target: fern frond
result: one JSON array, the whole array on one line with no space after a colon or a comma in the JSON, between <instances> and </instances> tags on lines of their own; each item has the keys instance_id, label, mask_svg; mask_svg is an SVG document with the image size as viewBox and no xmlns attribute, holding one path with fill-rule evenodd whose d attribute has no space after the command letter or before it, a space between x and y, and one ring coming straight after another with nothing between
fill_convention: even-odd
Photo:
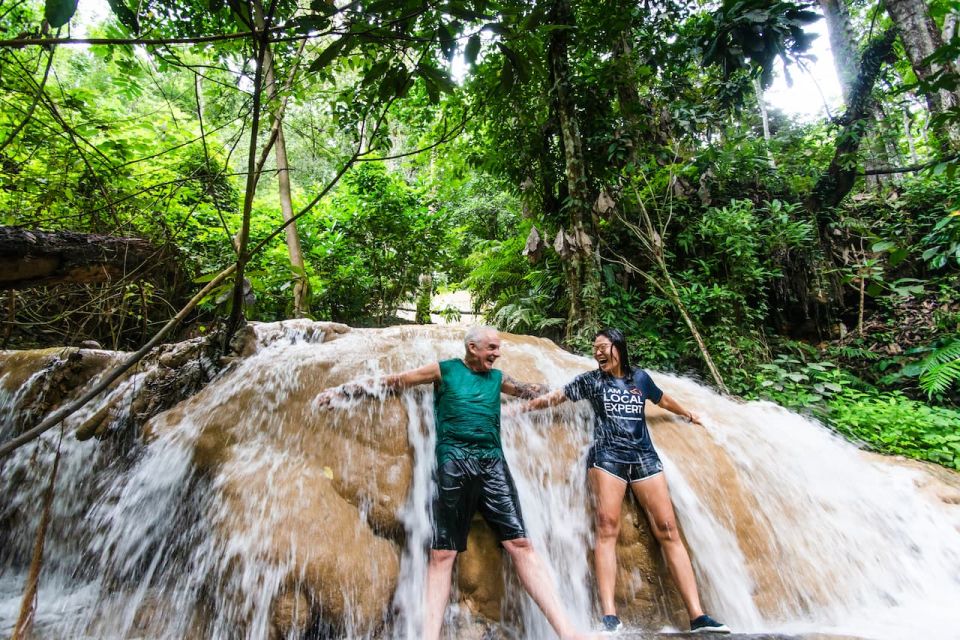
<instances>
[{"instance_id":1,"label":"fern frond","mask_svg":"<svg viewBox=\"0 0 960 640\"><path fill-rule=\"evenodd\" d=\"M925 369L931 369L933 366L960 359L960 340L955 340L947 344L934 350L923 359L921 366Z\"/></svg>"},{"instance_id":2,"label":"fern frond","mask_svg":"<svg viewBox=\"0 0 960 640\"><path fill-rule=\"evenodd\" d=\"M851 359L877 360L881 359L883 355L870 350L851 346L841 346L841 347L830 348L830 353L844 358Z\"/></svg>"},{"instance_id":3,"label":"fern frond","mask_svg":"<svg viewBox=\"0 0 960 640\"><path fill-rule=\"evenodd\" d=\"M945 391L952 386L955 382L960 381L960 357L956 357L958 358L951 361L933 365L922 373L919 380L921 388L931 396Z\"/></svg>"},{"instance_id":4,"label":"fern frond","mask_svg":"<svg viewBox=\"0 0 960 640\"><path fill-rule=\"evenodd\" d=\"M552 327L562 326L565 321L563 318L554 317L550 318L545 318L539 321L536 328L539 330L547 328Z\"/></svg>"}]
</instances>

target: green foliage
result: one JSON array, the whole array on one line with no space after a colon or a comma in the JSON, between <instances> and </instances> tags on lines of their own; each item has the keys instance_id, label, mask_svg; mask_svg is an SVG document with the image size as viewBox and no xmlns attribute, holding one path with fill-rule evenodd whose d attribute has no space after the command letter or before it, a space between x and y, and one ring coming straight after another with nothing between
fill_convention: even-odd
<instances>
[{"instance_id":1,"label":"green foliage","mask_svg":"<svg viewBox=\"0 0 960 640\"><path fill-rule=\"evenodd\" d=\"M699 259L700 265L706 272L722 276L729 286L743 293L755 291L774 275L763 260L762 233L770 229L761 230L761 222L755 212L753 202L733 199L726 207L709 207L703 215L696 230L699 242L706 243L705 257ZM789 238L770 233L767 237L775 237L786 242ZM711 258L711 264L706 263Z\"/></svg>"},{"instance_id":2,"label":"green foliage","mask_svg":"<svg viewBox=\"0 0 960 640\"><path fill-rule=\"evenodd\" d=\"M800 55L808 49L814 37L804 32L804 27L819 19L819 15L796 4L788 2L770 2L766 0L724 0L722 6L714 13L704 35L704 61L708 64L718 64L727 76L749 63L759 68L762 85L766 87L772 83L775 60L779 57L785 65L790 63L791 57Z\"/></svg>"},{"instance_id":3,"label":"green foliage","mask_svg":"<svg viewBox=\"0 0 960 640\"><path fill-rule=\"evenodd\" d=\"M615 271L609 266L605 270L605 284L599 320L602 326L620 328L626 336L631 349L631 357L643 366L665 370L677 369L687 365L686 358L690 352L690 342L671 305L660 297L646 295L641 291L626 288L617 281ZM579 350L588 355L592 347L592 339Z\"/></svg>"},{"instance_id":4,"label":"green foliage","mask_svg":"<svg viewBox=\"0 0 960 640\"><path fill-rule=\"evenodd\" d=\"M316 227L305 227L313 236L307 253L313 272L313 307L319 316L356 324L373 321L382 322L393 313L402 301L417 289L419 275L432 273L447 266L446 248L448 241L447 214L440 212L432 212L403 180L378 163L362 163L343 178L343 185L326 208L326 214Z\"/></svg>"},{"instance_id":5,"label":"green foliage","mask_svg":"<svg viewBox=\"0 0 960 640\"><path fill-rule=\"evenodd\" d=\"M45 5L45 18L52 28L58 28L66 25L76 12L77 8L78 0L46 0Z\"/></svg>"},{"instance_id":6,"label":"green foliage","mask_svg":"<svg viewBox=\"0 0 960 640\"><path fill-rule=\"evenodd\" d=\"M459 239L458 245L450 248L453 261L449 274L450 280L457 282L467 279L472 268L480 265L470 259L471 254L480 251L499 252L496 244L482 244L491 241L502 241L512 237L514 242L521 242L520 251L524 236L520 235L520 204L504 183L486 175L473 173L469 166L459 166L451 159L449 170L438 183L431 181L424 185L425 190L438 191L434 201L437 207L448 213L450 225L457 230L453 238ZM477 284L479 296L489 301L489 296L481 291L483 285L474 277L470 277L469 282ZM461 173L465 177L462 181L454 179ZM514 248L512 243L509 250Z\"/></svg>"},{"instance_id":7,"label":"green foliage","mask_svg":"<svg viewBox=\"0 0 960 640\"><path fill-rule=\"evenodd\" d=\"M814 230L797 205L774 200L759 207L749 200L731 200L726 206L705 208L694 224L687 224L677 236L676 247L688 251L689 268L676 274L682 302L703 330L711 353L721 370L729 372L729 384L744 391L750 380L741 374L768 357L762 327L768 312L768 298L758 293L770 289L783 276L782 263L792 256L809 252L813 246ZM672 329L685 335L689 332L681 323Z\"/></svg>"},{"instance_id":8,"label":"green foliage","mask_svg":"<svg viewBox=\"0 0 960 640\"><path fill-rule=\"evenodd\" d=\"M508 332L539 334L552 327L560 327L565 319L558 317L550 317L545 314L549 312L549 297L545 294L534 290L531 294L523 296L515 302L507 302L498 306L491 316L493 324Z\"/></svg>"},{"instance_id":9,"label":"green foliage","mask_svg":"<svg viewBox=\"0 0 960 640\"><path fill-rule=\"evenodd\" d=\"M296 205L312 201L360 144L365 158L390 155L389 166L364 161L297 224L307 268L295 274L280 236L246 265L246 318L269 320L289 317L293 277L308 280L315 316L358 324L386 324L426 275L471 288L477 308L504 329L558 337L576 335L568 279L574 268L550 247L558 231L581 221L603 268L595 313L600 324L624 328L639 364L702 373L702 359L650 249L620 224L648 210L659 237L652 239L690 315L732 390L824 415L838 430L884 447L901 409L927 391L932 402L955 403L958 372L954 348L960 317L955 301L960 263L960 183L952 179L953 161L925 173L870 185L816 220L802 204L836 152L836 122L798 123L771 111L772 141L763 141L753 78L767 82L775 60L797 61L812 38L804 30L816 15L797 3L727 0L718 7L686 2L569 2L570 16L545 3L451 2L294 3L282 0L271 9L280 28L271 44L280 85L299 63L283 119ZM248 220L242 219L254 59L250 40L234 39L200 46L98 47L57 54L41 100L34 101L52 48L0 49L4 110L0 111L0 208L3 223L144 237L173 248L197 284L236 258L232 240L245 223L255 244L270 236L282 219L268 159ZM91 30L91 35L170 37L229 35L251 29L247 4L109 0L116 18ZM875 123L893 165L914 151L923 164L950 140L926 134L957 115L930 119L909 86L895 97L884 92L900 80L891 73L873 94L890 116ZM105 334L147 335L150 323L176 307L162 287L124 284L92 304L99 310L119 309L124 317ZM70 19L73 0L34 0L9 6L0 16L5 33L39 33L45 9L53 27ZM229 283L202 305L204 323L232 303ZM534 224L545 242L534 262L522 254ZM838 340L833 327L854 327L863 310L865 336ZM957 57L956 37L933 57L944 69ZM905 452L926 437L918 424L895 445ZM953 81L951 70L915 86L931 90ZM452 79L450 61L463 53L467 77ZM278 101L268 100L260 127L262 142ZM48 315L27 307L17 312L46 327ZM908 148L900 118L905 107L914 135ZM942 18L956 0L936 0L931 9ZM913 84L909 62L900 58L896 74ZM869 384L904 392L893 402ZM591 209L601 192L613 203L603 211ZM85 319L63 331L71 336L88 331ZM573 108L561 117L558 107L562 92ZM563 122L574 113L579 141ZM867 434L867 418L888 421ZM813 350L785 337L827 345ZM300 36L312 39L298 59ZM926 443L941 453L946 441Z\"/></svg>"},{"instance_id":10,"label":"green foliage","mask_svg":"<svg viewBox=\"0 0 960 640\"><path fill-rule=\"evenodd\" d=\"M960 339L956 339L939 348L935 349L919 363L920 375L920 387L931 396L941 394L960 380Z\"/></svg>"},{"instance_id":11,"label":"green foliage","mask_svg":"<svg viewBox=\"0 0 960 640\"><path fill-rule=\"evenodd\" d=\"M816 410L818 405L856 383L855 379L842 371L835 363L828 361L806 361L788 354L778 354L771 362L759 365L755 378L756 392L758 396L788 407L804 410Z\"/></svg>"},{"instance_id":12,"label":"green foliage","mask_svg":"<svg viewBox=\"0 0 960 640\"><path fill-rule=\"evenodd\" d=\"M876 392L859 390L847 387L830 399L826 419L831 426L842 434L865 443L872 448L885 453L897 454L934 462L960 471L960 412L944 408L932 407L925 403L907 398L899 392L881 394Z\"/></svg>"},{"instance_id":13,"label":"green foliage","mask_svg":"<svg viewBox=\"0 0 960 640\"><path fill-rule=\"evenodd\" d=\"M476 310L483 310L485 317L497 326L507 331L551 334L550 329L562 325L562 280L550 261L541 268L534 268L522 254L526 235L519 234L504 240L477 241L474 252L465 260L470 272L461 284L471 290Z\"/></svg>"},{"instance_id":14,"label":"green foliage","mask_svg":"<svg viewBox=\"0 0 960 640\"><path fill-rule=\"evenodd\" d=\"M930 232L921 240L921 246L926 247L921 256L932 269L941 269L951 262L960 267L960 209L948 214L938 221Z\"/></svg>"},{"instance_id":15,"label":"green foliage","mask_svg":"<svg viewBox=\"0 0 960 640\"><path fill-rule=\"evenodd\" d=\"M900 392L883 392L867 385L829 360L815 361L780 353L773 361L759 366L755 375L755 397L764 398L820 418L834 430L877 451L931 461L960 471L960 412L948 408L931 406L926 403L908 398ZM800 356L816 355L808 348L800 348Z\"/></svg>"}]
</instances>

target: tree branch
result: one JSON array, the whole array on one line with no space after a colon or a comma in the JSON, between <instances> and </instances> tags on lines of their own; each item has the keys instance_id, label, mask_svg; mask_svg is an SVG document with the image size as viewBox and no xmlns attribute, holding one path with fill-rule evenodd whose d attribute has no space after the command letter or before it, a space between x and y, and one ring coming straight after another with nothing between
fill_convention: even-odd
<instances>
[{"instance_id":1,"label":"tree branch","mask_svg":"<svg viewBox=\"0 0 960 640\"><path fill-rule=\"evenodd\" d=\"M857 174L856 170L857 156L861 140L869 123L869 109L872 102L871 93L882 66L891 58L896 32L891 28L868 45L862 55L860 72L851 91L847 112L838 121L843 127L838 135L834 156L827 170L820 178L805 201L806 209L815 215L822 238L826 227L832 220L826 212L840 203L852 188Z\"/></svg>"},{"instance_id":2,"label":"tree branch","mask_svg":"<svg viewBox=\"0 0 960 640\"><path fill-rule=\"evenodd\" d=\"M177 315L173 318L139 350L133 354L123 363L112 371L99 383L77 400L62 408L42 421L39 425L0 445L0 460L23 445L38 437L64 420L106 389L145 356L177 325L214 289L235 271L237 264L233 264L222 271L186 304Z\"/></svg>"},{"instance_id":3,"label":"tree branch","mask_svg":"<svg viewBox=\"0 0 960 640\"><path fill-rule=\"evenodd\" d=\"M0 146L0 154L15 139L20 132L29 122L34 112L37 105L40 101L46 84L48 79L55 53L55 48L51 48L48 59L43 78L39 85L39 89L36 93L32 102L23 120L8 136Z\"/></svg>"},{"instance_id":4,"label":"tree branch","mask_svg":"<svg viewBox=\"0 0 960 640\"><path fill-rule=\"evenodd\" d=\"M960 152L944 158L938 158L924 163L912 165L904 167L884 168L873 169L867 170L859 174L863 176L906 173L920 171L944 163L952 162L960 159Z\"/></svg>"},{"instance_id":5,"label":"tree branch","mask_svg":"<svg viewBox=\"0 0 960 640\"><path fill-rule=\"evenodd\" d=\"M29 38L20 38L0 40L0 47L9 48L19 48L27 46L43 46L80 44L85 45L157 45L184 44L196 44L244 39L257 36L255 32L250 31L231 34L218 34L207 36L172 38ZM289 27L283 26L269 28L264 33L281 33ZM325 34L318 33L301 36L303 38L311 38Z\"/></svg>"}]
</instances>

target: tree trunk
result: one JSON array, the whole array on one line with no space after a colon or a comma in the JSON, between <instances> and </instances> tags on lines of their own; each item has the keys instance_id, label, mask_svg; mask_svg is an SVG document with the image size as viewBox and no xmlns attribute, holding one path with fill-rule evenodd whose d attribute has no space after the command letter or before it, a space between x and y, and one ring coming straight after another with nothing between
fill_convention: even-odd
<instances>
[{"instance_id":1,"label":"tree trunk","mask_svg":"<svg viewBox=\"0 0 960 640\"><path fill-rule=\"evenodd\" d=\"M628 154L624 161L624 166L635 164L638 156L640 132L643 128L641 122L642 112L635 74L629 39L629 31L625 29L620 35L615 44L613 54L617 64L618 72L616 76L618 103L621 116L626 124L626 134L630 142Z\"/></svg>"},{"instance_id":2,"label":"tree trunk","mask_svg":"<svg viewBox=\"0 0 960 640\"><path fill-rule=\"evenodd\" d=\"M958 20L958 13L954 11L947 14L944 19L944 24L942 32L942 41L946 43L953 39L956 32L956 28Z\"/></svg>"},{"instance_id":3,"label":"tree trunk","mask_svg":"<svg viewBox=\"0 0 960 640\"><path fill-rule=\"evenodd\" d=\"M776 162L769 145L771 141L771 136L768 115L764 97L764 91L759 78L754 78L753 83L756 98L761 117L764 139L767 146L766 152L771 168L776 168Z\"/></svg>"},{"instance_id":4,"label":"tree trunk","mask_svg":"<svg viewBox=\"0 0 960 640\"><path fill-rule=\"evenodd\" d=\"M843 0L819 0L826 21L834 64L844 100L846 109L851 109L854 89L858 76L860 64L857 44L847 8ZM883 118L874 104L871 108L873 119L878 125L876 129L865 128L866 142L863 146L866 150L864 157L864 167L869 170L891 165L882 140L879 126L882 122ZM873 187L879 187L884 179L878 175L868 175L867 184Z\"/></svg>"},{"instance_id":5,"label":"tree trunk","mask_svg":"<svg viewBox=\"0 0 960 640\"><path fill-rule=\"evenodd\" d=\"M885 0L885 6L897 30L907 56L918 79L922 81L929 80L942 68L924 61L930 56L943 44L941 35L932 17L926 0ZM928 91L924 93L931 115L939 115L960 104L960 95L955 91L943 89L937 91ZM951 149L960 148L960 128L956 124L950 125L942 124L937 130Z\"/></svg>"},{"instance_id":6,"label":"tree trunk","mask_svg":"<svg viewBox=\"0 0 960 640\"><path fill-rule=\"evenodd\" d=\"M857 173L857 153L871 119L872 103L871 93L883 63L890 58L895 33L891 29L871 43L864 52L858 78L850 95L850 103L843 119L844 127L838 135L834 157L826 173L821 176L805 203L807 209L816 215L822 241L827 237L827 226L832 220L829 210L841 202L853 187Z\"/></svg>"},{"instance_id":7,"label":"tree trunk","mask_svg":"<svg viewBox=\"0 0 960 640\"><path fill-rule=\"evenodd\" d=\"M820 5L823 12L829 36L830 45L835 67L845 104L849 105L851 92L857 78L859 63L855 41L850 23L850 17L843 0L820 0Z\"/></svg>"},{"instance_id":8,"label":"tree trunk","mask_svg":"<svg viewBox=\"0 0 960 640\"><path fill-rule=\"evenodd\" d=\"M237 255L230 312L223 335L222 350L226 352L233 337L245 322L244 305L246 301L248 282L244 274L246 265L252 255L249 247L252 208L260 175L257 158L257 144L260 132L264 84L263 68L265 56L269 49L269 37L259 28L251 40L254 56L254 75L252 81L251 112L246 174L240 229L234 239ZM243 14L235 13L243 21Z\"/></svg>"},{"instance_id":9,"label":"tree trunk","mask_svg":"<svg viewBox=\"0 0 960 640\"><path fill-rule=\"evenodd\" d=\"M119 280L127 277L132 280L157 279L166 286L175 287L183 278L178 268L180 261L143 239L79 233L67 231L49 232L12 227L0 227L0 289L19 289L68 283L91 283Z\"/></svg>"},{"instance_id":10,"label":"tree trunk","mask_svg":"<svg viewBox=\"0 0 960 640\"><path fill-rule=\"evenodd\" d=\"M895 141L897 127L892 123L888 124L887 118L882 105L877 104L873 110L875 127L872 136L877 145L877 151L874 157L877 162L882 162L882 166L900 166L906 161ZM895 184L902 181L902 174L892 174L881 178L887 178ZM864 165L866 170L879 168L873 162Z\"/></svg>"},{"instance_id":11,"label":"tree trunk","mask_svg":"<svg viewBox=\"0 0 960 640\"><path fill-rule=\"evenodd\" d=\"M919 162L912 130L912 119L908 107L904 106L902 109L903 129L905 138L907 142L912 164L918 164Z\"/></svg>"},{"instance_id":12,"label":"tree trunk","mask_svg":"<svg viewBox=\"0 0 960 640\"><path fill-rule=\"evenodd\" d=\"M599 260L584 224L590 219L592 201L588 194L579 125L571 92L568 56L568 28L551 30L548 45L548 59L554 95L553 104L560 126L564 158L564 173L568 196L564 207L567 213L567 225L559 230L554 246L562 258L569 299L569 307L565 337L568 342L579 334L593 333L598 327L597 315L599 308ZM567 0L555 0L551 8L551 22L555 25L574 25L573 15Z\"/></svg>"},{"instance_id":13,"label":"tree trunk","mask_svg":"<svg viewBox=\"0 0 960 640\"><path fill-rule=\"evenodd\" d=\"M290 221L294 216L289 175L289 166L282 124L283 113L278 99L279 88L276 82L275 64L271 48L268 44L264 56L264 71L268 103L278 105L274 117L279 120L274 151L277 166L279 199L284 222ZM294 285L293 289L294 303L293 315L298 318L303 317L308 313L308 297L309 289L296 222L291 222L284 228L289 257L294 276ZM253 4L257 28L262 29L264 24L264 14L261 0L256 0Z\"/></svg>"},{"instance_id":14,"label":"tree trunk","mask_svg":"<svg viewBox=\"0 0 960 640\"><path fill-rule=\"evenodd\" d=\"M431 314L432 292L433 280L431 274L421 274L418 278L419 291L418 292L415 311L415 322L419 324L431 324Z\"/></svg>"}]
</instances>

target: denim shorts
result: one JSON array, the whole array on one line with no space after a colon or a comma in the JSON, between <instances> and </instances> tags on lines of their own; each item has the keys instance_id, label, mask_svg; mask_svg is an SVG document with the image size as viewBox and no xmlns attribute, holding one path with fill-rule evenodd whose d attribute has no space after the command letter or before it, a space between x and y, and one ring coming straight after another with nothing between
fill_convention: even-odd
<instances>
[{"instance_id":1,"label":"denim shorts","mask_svg":"<svg viewBox=\"0 0 960 640\"><path fill-rule=\"evenodd\" d=\"M608 454L590 449L587 463L588 469L595 468L614 476L628 483L639 482L657 475L663 472L663 466L655 450L651 449L637 452L635 460L631 462L624 462L611 459Z\"/></svg>"}]
</instances>

